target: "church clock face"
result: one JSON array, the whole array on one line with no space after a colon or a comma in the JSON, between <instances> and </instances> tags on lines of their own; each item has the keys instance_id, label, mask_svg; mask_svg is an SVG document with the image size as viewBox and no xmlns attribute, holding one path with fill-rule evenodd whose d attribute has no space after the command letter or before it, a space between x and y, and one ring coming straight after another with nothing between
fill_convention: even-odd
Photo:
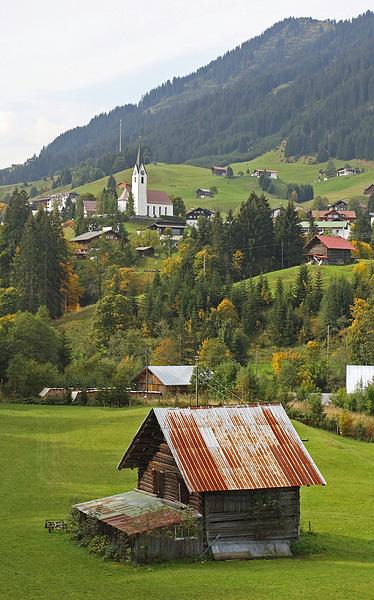
<instances>
[{"instance_id":1,"label":"church clock face","mask_svg":"<svg viewBox=\"0 0 374 600\"><path fill-rule=\"evenodd\" d=\"M142 177L145 173L144 170L142 170L141 173Z\"/></svg>"}]
</instances>

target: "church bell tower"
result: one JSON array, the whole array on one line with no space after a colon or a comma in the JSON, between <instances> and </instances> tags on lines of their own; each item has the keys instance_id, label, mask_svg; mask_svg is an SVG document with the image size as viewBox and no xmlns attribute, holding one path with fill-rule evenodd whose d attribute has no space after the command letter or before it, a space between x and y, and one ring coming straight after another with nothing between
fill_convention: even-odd
<instances>
[{"instance_id":1,"label":"church bell tower","mask_svg":"<svg viewBox=\"0 0 374 600\"><path fill-rule=\"evenodd\" d=\"M141 139L139 135L139 140L137 157L132 176L132 192L134 199L134 204L135 214L138 215L147 216L147 173L142 156Z\"/></svg>"}]
</instances>

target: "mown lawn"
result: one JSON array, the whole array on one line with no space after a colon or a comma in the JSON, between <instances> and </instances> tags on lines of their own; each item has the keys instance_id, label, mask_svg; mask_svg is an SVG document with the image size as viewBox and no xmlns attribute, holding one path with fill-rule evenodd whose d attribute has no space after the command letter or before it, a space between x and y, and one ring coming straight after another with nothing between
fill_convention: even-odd
<instances>
[{"instance_id":1,"label":"mown lawn","mask_svg":"<svg viewBox=\"0 0 374 600\"><path fill-rule=\"evenodd\" d=\"M135 568L103 561L71 543L65 534L48 534L43 526L45 518L65 517L72 499L86 500L127 490L136 484L136 471L117 472L116 464L147 411L143 408L125 409L120 410L82 407L47 407L1 404L0 408L1 520L1 544L0 597L9 600L50 600L59 599L121 600L125 599L152 600L214 600L271 599L284 600L305 598L309 600L373 598L374 580L374 546L373 483L374 445L339 438L332 434L297 425L300 435L310 440L306 444L328 482L325 488L305 488L302 493L302 520L306 528L309 520L315 535L309 537L319 549L311 556L289 559L217 563L184 563Z\"/></svg>"}]
</instances>

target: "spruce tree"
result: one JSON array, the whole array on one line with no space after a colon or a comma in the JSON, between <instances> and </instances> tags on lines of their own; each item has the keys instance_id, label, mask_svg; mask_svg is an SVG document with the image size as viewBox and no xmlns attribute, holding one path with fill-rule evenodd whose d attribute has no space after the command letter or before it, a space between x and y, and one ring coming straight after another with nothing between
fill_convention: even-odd
<instances>
[{"instance_id":1,"label":"spruce tree","mask_svg":"<svg viewBox=\"0 0 374 600\"><path fill-rule=\"evenodd\" d=\"M275 239L277 243L276 247L279 264L284 267L288 267L300 264L302 257L302 253L305 242L300 225L299 217L293 202L289 201L286 209L280 212L275 221Z\"/></svg>"},{"instance_id":2,"label":"spruce tree","mask_svg":"<svg viewBox=\"0 0 374 600\"><path fill-rule=\"evenodd\" d=\"M128 196L125 213L127 215L125 216L131 217L135 216L135 212L134 197L132 192L130 192Z\"/></svg>"},{"instance_id":3,"label":"spruce tree","mask_svg":"<svg viewBox=\"0 0 374 600\"><path fill-rule=\"evenodd\" d=\"M9 284L12 268L12 263L16 253L17 248L21 242L26 223L31 213L31 208L29 203L27 194L25 190L19 190L16 188L12 194L5 214L3 227L1 228L0 239L0 281L2 286L7 287Z\"/></svg>"}]
</instances>

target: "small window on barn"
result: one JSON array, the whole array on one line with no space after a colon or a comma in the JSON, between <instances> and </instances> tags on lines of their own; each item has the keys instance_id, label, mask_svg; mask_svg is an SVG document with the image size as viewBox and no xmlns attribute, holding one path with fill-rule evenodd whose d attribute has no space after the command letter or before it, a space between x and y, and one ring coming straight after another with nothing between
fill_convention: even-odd
<instances>
[{"instance_id":1,"label":"small window on barn","mask_svg":"<svg viewBox=\"0 0 374 600\"><path fill-rule=\"evenodd\" d=\"M197 530L195 526L187 527L185 527L181 525L177 526L175 526L174 539L177 540L193 539L197 539Z\"/></svg>"},{"instance_id":2,"label":"small window on barn","mask_svg":"<svg viewBox=\"0 0 374 600\"><path fill-rule=\"evenodd\" d=\"M154 493L160 498L164 498L165 494L165 475L163 471L154 470L153 472L154 482Z\"/></svg>"}]
</instances>

